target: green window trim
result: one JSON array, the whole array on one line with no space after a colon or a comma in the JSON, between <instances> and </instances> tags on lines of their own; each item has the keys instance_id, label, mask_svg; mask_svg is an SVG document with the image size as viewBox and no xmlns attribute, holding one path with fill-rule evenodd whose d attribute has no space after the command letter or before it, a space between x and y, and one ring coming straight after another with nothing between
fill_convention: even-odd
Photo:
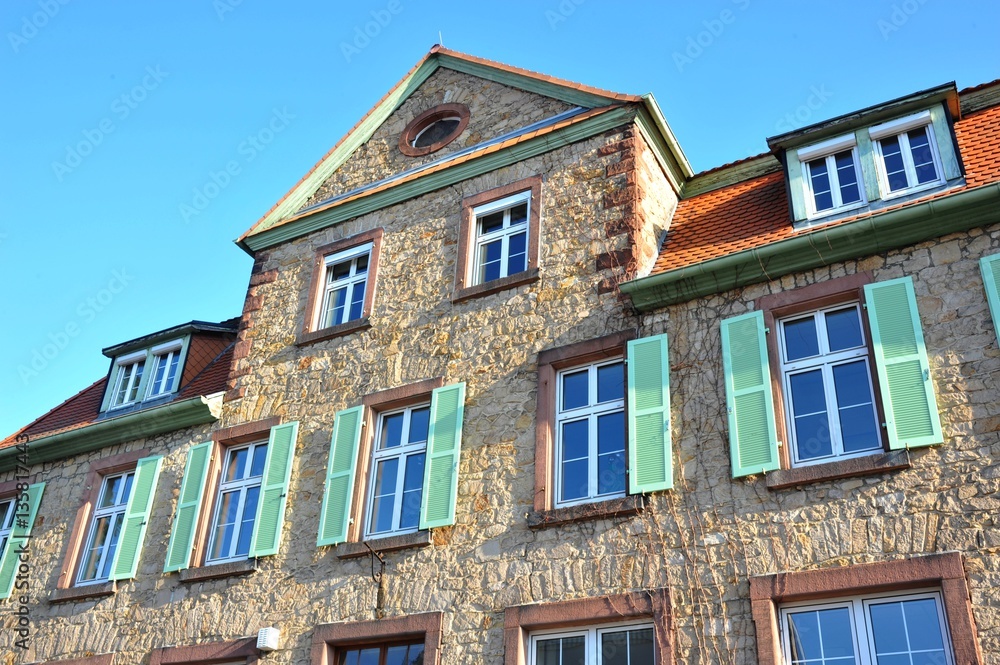
<instances>
[{"instance_id":1,"label":"green window trim","mask_svg":"<svg viewBox=\"0 0 1000 665\"><path fill-rule=\"evenodd\" d=\"M197 526L205 491L205 487L214 443L211 441L191 446L188 451L185 468L168 546L163 573L180 571L189 567L194 544Z\"/></svg>"},{"instance_id":2,"label":"green window trim","mask_svg":"<svg viewBox=\"0 0 1000 665\"><path fill-rule=\"evenodd\" d=\"M982 257L979 262L990 311L993 322L995 334L1000 344L1000 254Z\"/></svg>"},{"instance_id":3,"label":"green window trim","mask_svg":"<svg viewBox=\"0 0 1000 665\"><path fill-rule=\"evenodd\" d=\"M127 503L121 535L112 565L110 579L115 580L131 579L136 576L150 513L162 465L162 456L153 456L138 460L135 472L132 491Z\"/></svg>"},{"instance_id":4,"label":"green window trim","mask_svg":"<svg viewBox=\"0 0 1000 665\"><path fill-rule=\"evenodd\" d=\"M628 463L628 494L642 494L655 491L672 489L673 485L672 447L671 436L668 342L666 333L627 342Z\"/></svg>"},{"instance_id":5,"label":"green window trim","mask_svg":"<svg viewBox=\"0 0 1000 665\"><path fill-rule=\"evenodd\" d=\"M906 277L865 285L864 289L876 367L881 389L881 398L890 448L894 450L941 444L943 439L934 386L921 327L912 278Z\"/></svg>"},{"instance_id":6,"label":"green window trim","mask_svg":"<svg viewBox=\"0 0 1000 665\"><path fill-rule=\"evenodd\" d=\"M253 558L274 555L279 551L287 501L287 496L293 464L298 430L298 421L275 426L271 428L256 517L248 557Z\"/></svg>"},{"instance_id":7,"label":"green window trim","mask_svg":"<svg viewBox=\"0 0 1000 665\"><path fill-rule=\"evenodd\" d=\"M3 554L0 558L0 599L5 599L10 597L15 586L15 581L20 561L19 555L15 553L29 542L32 530L45 486L44 482L30 485L17 499L25 499L15 504L15 522ZM26 519L21 518L25 515Z\"/></svg>"},{"instance_id":8,"label":"green window trim","mask_svg":"<svg viewBox=\"0 0 1000 665\"><path fill-rule=\"evenodd\" d=\"M327 471L316 547L346 543L350 521L351 502L354 490L363 421L363 405L336 412L329 453Z\"/></svg>"},{"instance_id":9,"label":"green window trim","mask_svg":"<svg viewBox=\"0 0 1000 665\"><path fill-rule=\"evenodd\" d=\"M419 524L420 530L452 525L455 521L457 493L466 384L462 382L437 388L431 392L430 419Z\"/></svg>"}]
</instances>

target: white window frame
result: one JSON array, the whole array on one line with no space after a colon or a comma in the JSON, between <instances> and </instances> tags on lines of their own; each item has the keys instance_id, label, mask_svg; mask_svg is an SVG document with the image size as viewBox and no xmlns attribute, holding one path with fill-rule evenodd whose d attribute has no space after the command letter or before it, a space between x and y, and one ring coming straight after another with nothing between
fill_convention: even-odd
<instances>
[{"instance_id":1,"label":"white window frame","mask_svg":"<svg viewBox=\"0 0 1000 665\"><path fill-rule=\"evenodd\" d=\"M153 360L146 399L150 399L169 394L175 391L179 382L181 373L180 358L183 347L182 340L174 340L153 348L150 352ZM164 359L165 366L162 378L158 382L157 375L161 359ZM175 374L170 376L171 368Z\"/></svg>"},{"instance_id":2,"label":"white window frame","mask_svg":"<svg viewBox=\"0 0 1000 665\"><path fill-rule=\"evenodd\" d=\"M252 487L261 487L264 474L257 476L246 476L230 481L225 481L225 474L232 456L240 450L248 450L245 474L250 473L256 451L259 447L268 445L268 440L261 440L253 443L226 447L223 456L223 463L219 472L218 488L214 494L215 500L207 547L205 551L205 565L213 565L247 560L248 555L235 553L238 546L240 531L242 527L247 493ZM237 503L237 520L228 552L223 556L211 558L218 532L219 521L224 493L239 491ZM258 493L258 507L262 498L261 493ZM252 529L256 528L256 513ZM269 449L266 454L271 454Z\"/></svg>"},{"instance_id":3,"label":"white window frame","mask_svg":"<svg viewBox=\"0 0 1000 665\"><path fill-rule=\"evenodd\" d=\"M937 143L937 138L929 109L925 111L868 128L874 147L878 179L882 198L886 200L936 187L945 182L943 165ZM909 184L916 183L916 174L909 142L908 131L924 128L927 133L928 142L937 176L936 180L921 184ZM890 190L881 141L893 137L898 139L908 186L895 192Z\"/></svg>"},{"instance_id":4,"label":"white window frame","mask_svg":"<svg viewBox=\"0 0 1000 665\"><path fill-rule=\"evenodd\" d=\"M904 592L898 591L850 596L846 597L821 600L802 601L782 605L779 609L779 630L781 635L782 653L781 663L789 665L791 652L790 641L790 631L788 627L788 615L806 610L813 611L840 608L847 608L850 612L854 642L855 662L859 665L876 665L874 637L868 607L873 604L889 600L898 602L931 598L935 600L946 660L945 665L954 665L954 655L949 627L945 613L943 597L939 589L924 589Z\"/></svg>"},{"instance_id":5,"label":"white window frame","mask_svg":"<svg viewBox=\"0 0 1000 665\"><path fill-rule=\"evenodd\" d=\"M840 460L866 456L883 452L884 448L879 421L869 353L869 341L865 335L861 307L859 301L847 301L809 311L787 316L778 321L778 339L782 385L788 439L791 443L790 458L793 467L806 466ZM867 372L869 394L879 440L879 447L849 453L844 452L836 393L832 373L833 366L855 362L860 359L864 361ZM817 369L822 371L828 420L832 441L832 455L800 461L793 409L790 376ZM820 314L845 309L855 307L859 318L862 346L830 353L829 340L824 326L820 324ZM787 358L784 329L786 324L803 320L812 317L817 321L816 327L819 349L818 355L789 362Z\"/></svg>"},{"instance_id":6,"label":"white window frame","mask_svg":"<svg viewBox=\"0 0 1000 665\"><path fill-rule=\"evenodd\" d=\"M0 557L2 557L13 530L15 518L17 501L15 495L4 499L0 499Z\"/></svg>"},{"instance_id":7,"label":"white window frame","mask_svg":"<svg viewBox=\"0 0 1000 665\"><path fill-rule=\"evenodd\" d=\"M475 240L472 246L473 257L469 262L470 273L467 277L467 283L471 285L487 284L495 280L484 281L480 279L482 247L497 240L501 240L501 260L500 275L495 279L502 279L510 276L508 263L510 237L523 231L525 235L525 270L513 274L520 274L526 271L530 265L531 189L473 208L473 215ZM480 234L481 218L501 210L505 211L503 224L500 229L484 234ZM509 209L523 203L528 204L524 222L511 227Z\"/></svg>"},{"instance_id":8,"label":"white window frame","mask_svg":"<svg viewBox=\"0 0 1000 665\"><path fill-rule=\"evenodd\" d=\"M600 637L605 634L624 631L648 629L653 630L654 654L656 649L656 633L654 624L647 619L621 623L601 624L590 626L543 630L531 632L529 640L529 652L528 665L537 665L537 642L557 638L585 636L585 655L586 665L602 665L599 661L600 653Z\"/></svg>"},{"instance_id":9,"label":"white window frame","mask_svg":"<svg viewBox=\"0 0 1000 665\"><path fill-rule=\"evenodd\" d=\"M411 143L411 147L416 148L426 148L434 144L428 144L428 146L418 146L417 144L421 136L433 127L439 123L450 120L461 122L461 116L456 114L439 118L435 120L422 129L414 136Z\"/></svg>"},{"instance_id":10,"label":"white window frame","mask_svg":"<svg viewBox=\"0 0 1000 665\"><path fill-rule=\"evenodd\" d=\"M411 417L413 411L431 407L430 403L426 402L398 409L378 413L375 438L373 440L366 506L365 539L372 539L418 532L420 526L397 528L402 516L403 488L407 460L413 455L424 454L424 466L428 465L427 452L427 439L421 442L407 443L410 431ZM400 462L397 466L396 489L393 500L393 515L392 522L394 528L384 531L374 531L375 513L375 492L378 464L393 458L398 458ZM400 446L380 450L384 419L402 413L404 418L401 433ZM421 499L426 488L421 486Z\"/></svg>"},{"instance_id":11,"label":"white window frame","mask_svg":"<svg viewBox=\"0 0 1000 665\"><path fill-rule=\"evenodd\" d=\"M116 550L120 543L121 532L124 528L125 515L130 494L125 494L125 490L134 491L135 469L125 472L107 475L102 480L102 484L98 494L93 514L89 520L90 524L81 554L79 568L76 581L76 586L84 586L108 582L109 576L98 575L91 579L84 579L89 553L97 546L94 542L98 522L103 518L108 518L110 526L105 536L105 540L100 546L102 551L97 563L96 571L100 571L107 565L113 542ZM105 507L99 507L99 503L104 495L109 483L116 479L121 479L112 504ZM114 539L116 523L118 527L118 540ZM132 477L132 483L128 482L128 477Z\"/></svg>"},{"instance_id":12,"label":"white window frame","mask_svg":"<svg viewBox=\"0 0 1000 665\"><path fill-rule=\"evenodd\" d=\"M145 364L148 354L144 350L117 358L115 362L115 380L111 395L109 409L116 409L134 404L141 400L141 382L145 375ZM123 380L127 382L122 401L118 402ZM131 399L126 399L134 391L136 396ZM144 368L140 374L137 370L141 364Z\"/></svg>"},{"instance_id":13,"label":"white window frame","mask_svg":"<svg viewBox=\"0 0 1000 665\"><path fill-rule=\"evenodd\" d=\"M865 206L868 202L855 134L847 134L799 150L797 154L801 166L802 180L808 219L815 219ZM860 197L859 201L843 204L838 171L836 167L835 156L850 149L858 189ZM824 158L830 183L833 208L821 210L816 209L811 173L809 163Z\"/></svg>"},{"instance_id":14,"label":"white window frame","mask_svg":"<svg viewBox=\"0 0 1000 665\"><path fill-rule=\"evenodd\" d=\"M618 412L625 413L625 396L627 392L627 380L624 358L616 357L558 370L556 378L556 396L554 432L555 450L553 451L555 488L553 499L553 507L563 507L596 502L626 496L627 490L627 468L625 474L625 487L619 492L598 494L598 417ZM564 423L578 421L585 418L588 420L588 492L586 497L562 501L563 477L562 440ZM597 403L597 374L599 367L620 363L622 367L623 379L626 383L623 387L623 399ZM588 405L563 411L563 376L584 370L588 370ZM623 439L627 441L627 432L623 432ZM627 467L627 454L624 461Z\"/></svg>"},{"instance_id":15,"label":"white window frame","mask_svg":"<svg viewBox=\"0 0 1000 665\"><path fill-rule=\"evenodd\" d=\"M316 314L315 329L319 330L342 324L355 319L348 319L355 292L359 285L363 288L362 303L367 296L372 260L373 242L368 242L361 245L339 252L324 257L324 265L323 278L320 287L322 291L320 300L321 304ZM341 288L346 288L345 305L341 316L342 320L326 323L327 311L330 306L333 293ZM332 282L329 280L333 266L349 261L351 265L348 276ZM357 259L368 255L368 267L360 276L357 272ZM362 318L364 306L362 304Z\"/></svg>"}]
</instances>

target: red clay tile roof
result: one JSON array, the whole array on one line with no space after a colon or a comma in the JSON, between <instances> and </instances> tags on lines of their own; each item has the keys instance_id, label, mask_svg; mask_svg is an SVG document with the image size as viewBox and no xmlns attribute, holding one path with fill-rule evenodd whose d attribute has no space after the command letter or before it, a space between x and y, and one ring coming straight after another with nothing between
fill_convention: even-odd
<instances>
[{"instance_id":1,"label":"red clay tile roof","mask_svg":"<svg viewBox=\"0 0 1000 665\"><path fill-rule=\"evenodd\" d=\"M105 390L106 379L102 378L29 424L0 442L0 449L16 445L18 435L27 434L32 440L84 427L97 421ZM186 385L182 385L172 402L178 401L201 395L211 395L225 390L235 344L230 340L221 352L203 362L202 369Z\"/></svg>"},{"instance_id":2,"label":"red clay tile roof","mask_svg":"<svg viewBox=\"0 0 1000 665\"><path fill-rule=\"evenodd\" d=\"M816 228L796 231L792 226L783 173L778 171L680 201L670 228L651 273L659 274L811 232ZM965 185L877 211L859 214L833 223L840 224L1000 181L1000 106L994 106L966 116L954 125L960 153L967 173Z\"/></svg>"}]
</instances>

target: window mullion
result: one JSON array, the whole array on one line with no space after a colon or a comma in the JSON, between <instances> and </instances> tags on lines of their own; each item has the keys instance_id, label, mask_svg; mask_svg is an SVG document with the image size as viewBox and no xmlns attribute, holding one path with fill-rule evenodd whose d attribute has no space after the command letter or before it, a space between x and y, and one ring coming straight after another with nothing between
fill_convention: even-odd
<instances>
[{"instance_id":1,"label":"window mullion","mask_svg":"<svg viewBox=\"0 0 1000 665\"><path fill-rule=\"evenodd\" d=\"M245 487L241 487L237 490L239 494L237 506L235 520L233 524L233 536L230 543L228 551L225 558L231 558L235 556L236 549L238 545L239 537L239 532L243 522L244 514L245 500L247 492Z\"/></svg>"}]
</instances>

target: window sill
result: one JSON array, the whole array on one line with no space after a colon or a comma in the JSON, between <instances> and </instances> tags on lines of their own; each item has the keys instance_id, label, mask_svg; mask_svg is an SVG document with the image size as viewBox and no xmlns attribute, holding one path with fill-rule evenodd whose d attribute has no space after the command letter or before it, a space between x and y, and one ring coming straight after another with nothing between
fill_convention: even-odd
<instances>
[{"instance_id":1,"label":"window sill","mask_svg":"<svg viewBox=\"0 0 1000 665\"><path fill-rule=\"evenodd\" d=\"M112 581L102 583L54 590L51 594L48 602L52 604L76 601L110 596L116 594L116 584Z\"/></svg>"},{"instance_id":2,"label":"window sill","mask_svg":"<svg viewBox=\"0 0 1000 665\"><path fill-rule=\"evenodd\" d=\"M334 326L315 331L300 333L296 341L296 346L303 346L322 341L346 335L371 328L369 317L365 317Z\"/></svg>"},{"instance_id":3,"label":"window sill","mask_svg":"<svg viewBox=\"0 0 1000 665\"><path fill-rule=\"evenodd\" d=\"M779 470L766 474L767 488L771 490L781 489L806 484L852 477L876 474L911 467L908 451L904 450L893 451L824 464Z\"/></svg>"},{"instance_id":4,"label":"window sill","mask_svg":"<svg viewBox=\"0 0 1000 665\"><path fill-rule=\"evenodd\" d=\"M195 582L219 578L246 575L250 574L257 570L257 564L256 559L246 559L248 560L212 565L205 565L200 567L183 569L179 573L179 581L184 582Z\"/></svg>"},{"instance_id":5,"label":"window sill","mask_svg":"<svg viewBox=\"0 0 1000 665\"><path fill-rule=\"evenodd\" d=\"M457 289L452 299L455 304L526 284L537 282L539 278L539 272L537 268L510 276L498 279L482 284Z\"/></svg>"},{"instance_id":6,"label":"window sill","mask_svg":"<svg viewBox=\"0 0 1000 665\"><path fill-rule=\"evenodd\" d=\"M534 529L545 528L580 521L632 516L642 511L646 505L642 495L634 495L600 502L540 511L533 511L528 513L527 520L528 527Z\"/></svg>"},{"instance_id":7,"label":"window sill","mask_svg":"<svg viewBox=\"0 0 1000 665\"><path fill-rule=\"evenodd\" d=\"M370 554L367 544L375 551L381 553L406 549L428 547L432 541L430 530L424 530L413 533L367 540L362 542L353 542L343 543L336 547L336 556L340 559L349 559L362 557Z\"/></svg>"}]
</instances>

